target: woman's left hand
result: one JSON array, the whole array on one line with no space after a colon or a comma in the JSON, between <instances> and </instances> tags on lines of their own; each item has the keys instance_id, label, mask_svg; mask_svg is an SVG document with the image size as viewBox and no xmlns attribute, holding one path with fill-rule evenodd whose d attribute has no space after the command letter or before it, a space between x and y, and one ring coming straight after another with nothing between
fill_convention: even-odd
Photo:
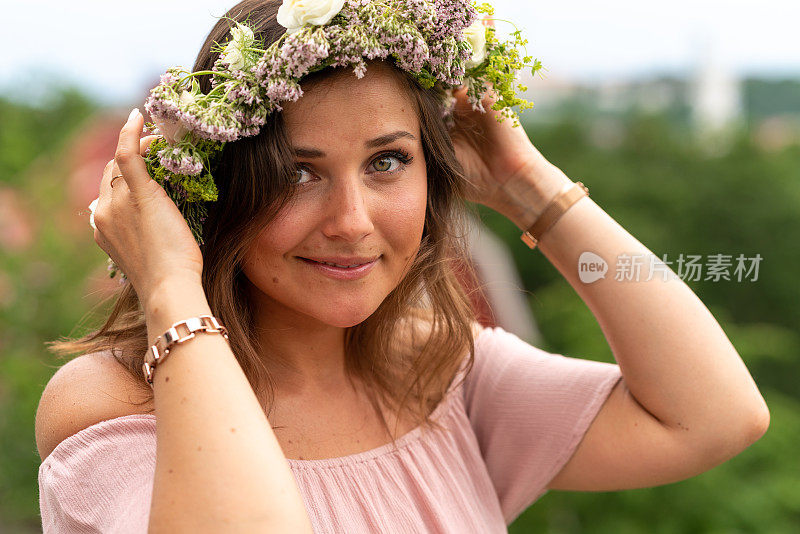
<instances>
[{"instance_id":1,"label":"woman's left hand","mask_svg":"<svg viewBox=\"0 0 800 534\"><path fill-rule=\"evenodd\" d=\"M471 185L467 191L467 200L483 204L495 209L504 203L501 187L510 180L518 178L546 161L530 140L522 126L512 127L513 119L505 118L501 124L495 118L501 113L490 108L497 100L497 94L492 89L483 96L482 103L486 112L474 111L467 99L467 88L463 86L453 91L456 102L454 112L455 125L451 132L456 156L462 166Z\"/></svg>"},{"instance_id":2,"label":"woman's left hand","mask_svg":"<svg viewBox=\"0 0 800 534\"><path fill-rule=\"evenodd\" d=\"M568 178L558 169L545 159L530 140L521 125L513 127L514 120L506 117L501 123L495 118L501 113L490 108L499 98L490 83L490 89L481 100L486 112L474 111L467 98L467 87L463 86L452 91L456 101L453 117L455 123L451 133L456 155L464 170L469 183L466 193L468 200L483 204L511 218L521 208L515 203L522 192L528 202L539 204L539 197L548 195L553 190L557 191ZM483 23L493 27L494 21L487 18ZM532 180L533 191L527 192L528 184Z\"/></svg>"}]
</instances>

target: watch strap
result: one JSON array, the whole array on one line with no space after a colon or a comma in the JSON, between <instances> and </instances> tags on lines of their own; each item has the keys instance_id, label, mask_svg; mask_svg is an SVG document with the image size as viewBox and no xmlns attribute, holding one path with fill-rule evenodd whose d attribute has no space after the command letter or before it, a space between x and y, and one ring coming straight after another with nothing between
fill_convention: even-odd
<instances>
[{"instance_id":1,"label":"watch strap","mask_svg":"<svg viewBox=\"0 0 800 534\"><path fill-rule=\"evenodd\" d=\"M536 247L540 238L563 214L570 207L581 198L588 195L588 188L580 181L573 184L573 186L557 195L548 205L531 227L522 234L521 239L532 249Z\"/></svg>"}]
</instances>

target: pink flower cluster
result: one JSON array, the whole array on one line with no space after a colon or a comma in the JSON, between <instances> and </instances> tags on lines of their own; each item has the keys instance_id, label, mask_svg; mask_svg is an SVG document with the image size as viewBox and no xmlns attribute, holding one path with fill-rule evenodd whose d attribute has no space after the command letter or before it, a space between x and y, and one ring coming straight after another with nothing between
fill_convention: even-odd
<instances>
[{"instance_id":1,"label":"pink flower cluster","mask_svg":"<svg viewBox=\"0 0 800 534\"><path fill-rule=\"evenodd\" d=\"M224 142L237 140L240 136L239 131L242 125L230 116L229 111L222 102L197 98L192 101L188 101L181 98L183 93L178 91L175 87L175 83L162 83L152 89L144 105L145 109L155 118L157 117L164 122L171 122L178 121L184 125L187 130L197 133L199 137ZM172 74L168 72L166 76ZM174 78L174 73L170 79Z\"/></svg>"},{"instance_id":2,"label":"pink flower cluster","mask_svg":"<svg viewBox=\"0 0 800 534\"><path fill-rule=\"evenodd\" d=\"M195 175L201 173L203 168L202 159L192 151L182 146L173 147L167 146L158 152L158 156L161 164L164 168L175 174L184 175Z\"/></svg>"},{"instance_id":3,"label":"pink flower cluster","mask_svg":"<svg viewBox=\"0 0 800 534\"><path fill-rule=\"evenodd\" d=\"M181 132L182 138L172 140L173 148L159 152L161 164L174 173L193 175L202 172L202 157L191 151L191 141L200 138L221 142L234 141L242 137L256 135L270 113L282 109L280 102L298 100L303 94L299 81L308 73L330 66L352 66L356 77L362 78L367 70L365 60L393 58L397 66L411 73L427 88L437 81L445 88L459 85L464 81L465 65L472 55L472 48L461 33L477 19L477 12L471 0L346 0L341 10L324 26L307 25L295 33L287 33L267 48L261 56L246 57L242 69L233 69L220 57L213 66L212 89L208 96L200 93L196 83L186 84L194 75L177 68L170 69L162 76L160 84L152 90L144 106L158 124L172 124L171 130ZM445 115L452 108L448 100Z\"/></svg>"}]
</instances>

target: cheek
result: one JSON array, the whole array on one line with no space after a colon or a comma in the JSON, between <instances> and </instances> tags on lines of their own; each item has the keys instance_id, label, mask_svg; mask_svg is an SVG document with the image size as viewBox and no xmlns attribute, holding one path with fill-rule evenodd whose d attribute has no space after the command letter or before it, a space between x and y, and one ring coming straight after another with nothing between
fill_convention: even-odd
<instances>
[{"instance_id":1,"label":"cheek","mask_svg":"<svg viewBox=\"0 0 800 534\"><path fill-rule=\"evenodd\" d=\"M422 238L427 207L427 185L425 179L417 181L414 187L399 188L394 193L381 211L381 218L380 222L383 236L397 252L404 254L402 260L408 260L416 253Z\"/></svg>"},{"instance_id":2,"label":"cheek","mask_svg":"<svg viewBox=\"0 0 800 534\"><path fill-rule=\"evenodd\" d=\"M303 225L308 223L309 218L301 215L299 209L285 209L279 213L259 235L252 244L246 256L246 261L250 270L249 274L258 274L253 271L254 268L269 268L274 271L281 268L283 255L291 251L303 238L308 232Z\"/></svg>"}]
</instances>

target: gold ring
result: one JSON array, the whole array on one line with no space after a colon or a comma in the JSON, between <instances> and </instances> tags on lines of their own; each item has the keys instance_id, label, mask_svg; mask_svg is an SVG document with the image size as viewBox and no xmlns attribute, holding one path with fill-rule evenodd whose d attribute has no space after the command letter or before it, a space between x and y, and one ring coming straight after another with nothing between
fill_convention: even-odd
<instances>
[{"instance_id":1,"label":"gold ring","mask_svg":"<svg viewBox=\"0 0 800 534\"><path fill-rule=\"evenodd\" d=\"M113 187L114 180L115 180L122 177L124 175L120 174L113 177L110 183L110 187L114 188Z\"/></svg>"}]
</instances>

